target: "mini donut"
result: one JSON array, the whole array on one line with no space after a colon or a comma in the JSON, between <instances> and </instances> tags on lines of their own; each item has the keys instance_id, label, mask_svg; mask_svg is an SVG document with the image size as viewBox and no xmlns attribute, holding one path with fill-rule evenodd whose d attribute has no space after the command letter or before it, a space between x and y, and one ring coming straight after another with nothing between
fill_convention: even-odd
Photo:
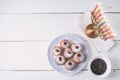
<instances>
[{"instance_id":1,"label":"mini donut","mask_svg":"<svg viewBox=\"0 0 120 80\"><path fill-rule=\"evenodd\" d=\"M60 41L60 47L65 48L63 49L70 47L70 42L68 40L64 39L65 40Z\"/></svg>"},{"instance_id":2,"label":"mini donut","mask_svg":"<svg viewBox=\"0 0 120 80\"><path fill-rule=\"evenodd\" d=\"M64 66L66 68L64 69L71 70L75 68L75 62L71 60L68 60L65 64Z\"/></svg>"},{"instance_id":3,"label":"mini donut","mask_svg":"<svg viewBox=\"0 0 120 80\"><path fill-rule=\"evenodd\" d=\"M83 53L79 52L81 53L76 53L73 58L74 62L79 63L84 61L84 57Z\"/></svg>"},{"instance_id":4,"label":"mini donut","mask_svg":"<svg viewBox=\"0 0 120 80\"><path fill-rule=\"evenodd\" d=\"M74 54L70 48L67 48L65 49L63 54L65 58L71 58Z\"/></svg>"},{"instance_id":5,"label":"mini donut","mask_svg":"<svg viewBox=\"0 0 120 80\"><path fill-rule=\"evenodd\" d=\"M63 65L65 63L65 59L62 55L58 55L55 59L55 62L59 65Z\"/></svg>"},{"instance_id":6,"label":"mini donut","mask_svg":"<svg viewBox=\"0 0 120 80\"><path fill-rule=\"evenodd\" d=\"M77 43L73 44L72 44L71 48L73 52L80 52L81 50L81 45Z\"/></svg>"},{"instance_id":7,"label":"mini donut","mask_svg":"<svg viewBox=\"0 0 120 80\"><path fill-rule=\"evenodd\" d=\"M61 54L61 52L62 52L60 47L56 46L55 46L52 51L53 55L56 56Z\"/></svg>"}]
</instances>

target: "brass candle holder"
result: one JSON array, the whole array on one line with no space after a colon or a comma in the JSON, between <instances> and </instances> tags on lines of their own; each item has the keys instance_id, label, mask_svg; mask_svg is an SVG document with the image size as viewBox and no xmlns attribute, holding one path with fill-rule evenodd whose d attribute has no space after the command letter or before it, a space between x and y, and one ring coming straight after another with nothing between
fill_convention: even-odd
<instances>
[{"instance_id":1,"label":"brass candle holder","mask_svg":"<svg viewBox=\"0 0 120 80\"><path fill-rule=\"evenodd\" d=\"M85 34L90 38L95 38L99 37L104 40L106 39L104 39L105 37L102 32L102 30L97 24L93 15L91 15L91 19L92 23L88 25L87 26L85 30Z\"/></svg>"}]
</instances>

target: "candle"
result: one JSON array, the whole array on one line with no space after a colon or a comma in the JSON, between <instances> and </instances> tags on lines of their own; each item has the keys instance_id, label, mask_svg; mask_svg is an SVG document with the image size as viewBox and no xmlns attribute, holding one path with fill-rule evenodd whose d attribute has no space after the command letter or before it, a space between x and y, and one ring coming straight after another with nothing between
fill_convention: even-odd
<instances>
[{"instance_id":1,"label":"candle","mask_svg":"<svg viewBox=\"0 0 120 80\"><path fill-rule=\"evenodd\" d=\"M115 38L114 34L113 36L106 37L105 40L111 39Z\"/></svg>"},{"instance_id":2,"label":"candle","mask_svg":"<svg viewBox=\"0 0 120 80\"><path fill-rule=\"evenodd\" d=\"M102 35L107 36L113 33L113 31L110 31L105 33Z\"/></svg>"},{"instance_id":3,"label":"candle","mask_svg":"<svg viewBox=\"0 0 120 80\"><path fill-rule=\"evenodd\" d=\"M102 26L101 27L102 31L103 30L110 26L107 22Z\"/></svg>"},{"instance_id":4,"label":"candle","mask_svg":"<svg viewBox=\"0 0 120 80\"><path fill-rule=\"evenodd\" d=\"M97 9L100 5L100 3L97 3L93 11L92 12L93 15Z\"/></svg>"},{"instance_id":5,"label":"candle","mask_svg":"<svg viewBox=\"0 0 120 80\"><path fill-rule=\"evenodd\" d=\"M112 30L111 27L108 27L108 28L102 31L102 33L108 32L108 31Z\"/></svg>"},{"instance_id":6,"label":"candle","mask_svg":"<svg viewBox=\"0 0 120 80\"><path fill-rule=\"evenodd\" d=\"M100 23L99 26L99 27L103 26L106 22L104 21Z\"/></svg>"},{"instance_id":7,"label":"candle","mask_svg":"<svg viewBox=\"0 0 120 80\"><path fill-rule=\"evenodd\" d=\"M102 15L103 17L103 13L101 13L97 16L96 16L95 20L96 18L96 22Z\"/></svg>"},{"instance_id":8,"label":"candle","mask_svg":"<svg viewBox=\"0 0 120 80\"><path fill-rule=\"evenodd\" d=\"M96 16L101 12L102 8L103 7L98 7L98 10L92 15Z\"/></svg>"},{"instance_id":9,"label":"candle","mask_svg":"<svg viewBox=\"0 0 120 80\"><path fill-rule=\"evenodd\" d=\"M98 21L97 19L97 24L98 24L104 20L105 20L105 17L103 15Z\"/></svg>"}]
</instances>

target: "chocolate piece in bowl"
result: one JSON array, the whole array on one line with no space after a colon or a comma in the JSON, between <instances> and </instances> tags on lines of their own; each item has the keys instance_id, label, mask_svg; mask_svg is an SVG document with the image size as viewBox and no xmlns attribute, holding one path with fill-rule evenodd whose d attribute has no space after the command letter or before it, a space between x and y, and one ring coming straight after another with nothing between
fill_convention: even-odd
<instances>
[{"instance_id":1,"label":"chocolate piece in bowl","mask_svg":"<svg viewBox=\"0 0 120 80\"><path fill-rule=\"evenodd\" d=\"M97 75L101 75L105 73L107 69L107 65L105 61L103 59L97 58L99 59L96 59L92 62L91 67L92 72Z\"/></svg>"},{"instance_id":2,"label":"chocolate piece in bowl","mask_svg":"<svg viewBox=\"0 0 120 80\"><path fill-rule=\"evenodd\" d=\"M99 55L92 57L89 63L89 70L92 74L94 76L100 78L104 78L108 76L111 72L111 64L110 60L106 57L102 55Z\"/></svg>"}]
</instances>

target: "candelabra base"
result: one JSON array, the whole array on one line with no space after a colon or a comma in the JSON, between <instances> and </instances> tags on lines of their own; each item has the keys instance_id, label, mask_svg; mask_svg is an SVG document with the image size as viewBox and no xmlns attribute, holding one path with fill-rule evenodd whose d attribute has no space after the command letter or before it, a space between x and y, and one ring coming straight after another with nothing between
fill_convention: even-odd
<instances>
[{"instance_id":1,"label":"candelabra base","mask_svg":"<svg viewBox=\"0 0 120 80\"><path fill-rule=\"evenodd\" d=\"M97 38L98 36L97 31L96 33L97 28L95 24L90 24L86 27L85 31L86 35L91 38Z\"/></svg>"}]
</instances>

